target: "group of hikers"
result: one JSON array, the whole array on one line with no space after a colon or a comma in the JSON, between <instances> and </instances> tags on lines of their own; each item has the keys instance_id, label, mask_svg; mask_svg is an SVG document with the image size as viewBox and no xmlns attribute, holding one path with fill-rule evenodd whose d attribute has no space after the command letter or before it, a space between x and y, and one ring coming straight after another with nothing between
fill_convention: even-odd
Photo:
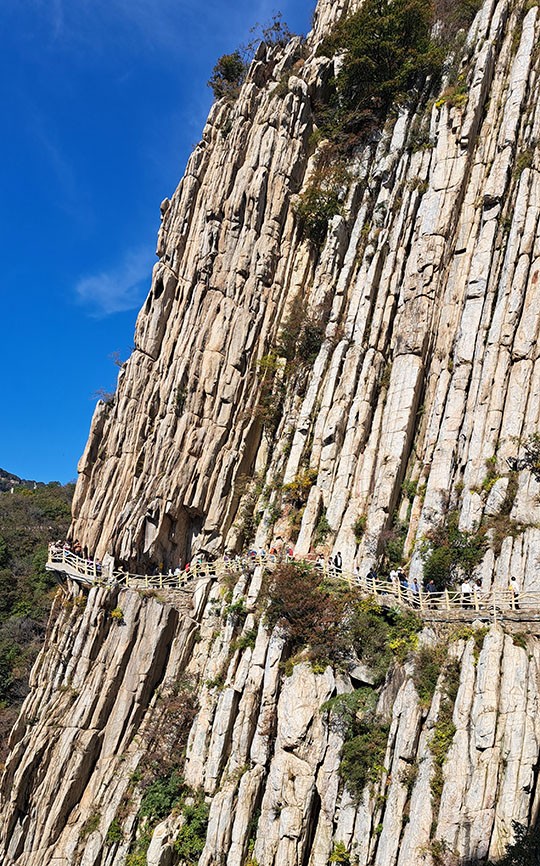
<instances>
[{"instance_id":1,"label":"group of hikers","mask_svg":"<svg viewBox=\"0 0 540 866\"><path fill-rule=\"evenodd\" d=\"M65 553L72 554L77 557L84 560L88 569L95 572L98 576L102 574L102 564L99 559L89 557L87 547L83 548L77 538L73 541L66 540L63 543L60 539L52 543L49 548L51 554L60 554Z\"/></svg>"},{"instance_id":2,"label":"group of hikers","mask_svg":"<svg viewBox=\"0 0 540 866\"><path fill-rule=\"evenodd\" d=\"M352 571L345 574L368 592L379 595L390 595L405 600L413 606L425 605L434 607L441 603L447 603L448 599L464 608L472 608L487 602L488 598L482 587L482 580L465 577L459 586L446 590L438 588L432 578L422 587L416 577L409 578L402 567L392 567L387 574L380 578L374 566L363 577L358 563L355 559ZM223 557L224 564L234 567L254 564L258 562L290 562L296 558L293 546L279 538L267 550L253 547L240 554L228 551ZM85 570L100 577L104 571L99 559L89 557L87 549L76 539L55 542L50 545L51 554L69 553L83 560L85 564ZM156 574L179 578L183 575L187 577L194 572L200 574L206 565L210 574L214 557L199 553L183 566L170 567L166 571L162 563L149 570L148 574ZM307 557L321 574L335 578L344 574L342 553L339 551L326 557L320 552L313 561L314 555ZM508 587L508 599L511 607L518 610L520 594L516 577L511 577ZM122 566L117 570L123 572Z\"/></svg>"}]
</instances>

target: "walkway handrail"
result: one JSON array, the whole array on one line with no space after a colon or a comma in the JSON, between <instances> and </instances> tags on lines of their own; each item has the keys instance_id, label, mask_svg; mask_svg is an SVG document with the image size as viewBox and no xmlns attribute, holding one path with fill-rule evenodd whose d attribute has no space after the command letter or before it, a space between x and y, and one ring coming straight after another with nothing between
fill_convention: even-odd
<instances>
[{"instance_id":1,"label":"walkway handrail","mask_svg":"<svg viewBox=\"0 0 540 866\"><path fill-rule=\"evenodd\" d=\"M455 611L484 612L496 617L498 611L540 611L540 591L527 591L516 593L512 589L494 590L487 594L474 587L470 595L447 589L441 592L428 592L421 587L413 588L377 578L362 577L326 564L317 565L311 558L293 561L317 567L323 579L345 582L350 588L357 588L386 605L410 608L423 615L433 612ZM264 565L272 568L282 561L291 561L291 557L280 558L272 555L250 554L242 557L218 559L212 562L194 560L189 567L176 574L141 575L118 570L108 570L97 561L78 556L69 550L50 545L47 565L48 569L62 571L61 566L66 566L85 583L101 585L121 585L141 589L185 589L198 579L215 578L229 574L239 574L249 565Z\"/></svg>"}]
</instances>

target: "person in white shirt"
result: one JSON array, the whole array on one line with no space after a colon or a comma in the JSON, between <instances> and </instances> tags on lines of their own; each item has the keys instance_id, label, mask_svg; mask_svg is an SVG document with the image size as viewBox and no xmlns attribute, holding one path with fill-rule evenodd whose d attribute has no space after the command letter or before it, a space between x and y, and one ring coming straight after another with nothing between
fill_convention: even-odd
<instances>
[{"instance_id":1,"label":"person in white shirt","mask_svg":"<svg viewBox=\"0 0 540 866\"><path fill-rule=\"evenodd\" d=\"M461 585L461 603L463 607L469 607L471 604L472 591L472 586L469 580L465 579Z\"/></svg>"}]
</instances>

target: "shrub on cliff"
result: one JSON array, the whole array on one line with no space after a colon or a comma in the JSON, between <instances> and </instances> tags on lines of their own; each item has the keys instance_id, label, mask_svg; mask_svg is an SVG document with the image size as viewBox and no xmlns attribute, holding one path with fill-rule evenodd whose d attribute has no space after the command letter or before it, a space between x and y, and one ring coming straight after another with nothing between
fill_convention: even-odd
<instances>
[{"instance_id":1,"label":"shrub on cliff","mask_svg":"<svg viewBox=\"0 0 540 866\"><path fill-rule=\"evenodd\" d=\"M218 99L225 97L231 99L236 97L245 78L247 73L248 65L242 58L239 51L237 50L229 54L225 54L220 57L214 67L212 75L208 83L212 90L215 98Z\"/></svg>"},{"instance_id":2,"label":"shrub on cliff","mask_svg":"<svg viewBox=\"0 0 540 866\"><path fill-rule=\"evenodd\" d=\"M277 567L269 577L263 597L267 602L266 619L270 628L279 623L287 633L293 653L309 647L309 657L313 662L338 664L341 660L355 655L370 668L376 681L382 681L389 667L396 661L403 661L409 651L415 648L421 622L415 615L381 607L374 600L361 597L343 583L325 581L317 570L301 563L286 563Z\"/></svg>"},{"instance_id":3,"label":"shrub on cliff","mask_svg":"<svg viewBox=\"0 0 540 866\"><path fill-rule=\"evenodd\" d=\"M459 512L453 511L448 514L444 524L431 532L424 544L421 551L424 562L424 579L426 583L433 580L438 590L446 588L461 575L471 576L475 568L481 563L488 546L488 540L486 536L486 527L481 527L473 531L459 530Z\"/></svg>"},{"instance_id":4,"label":"shrub on cliff","mask_svg":"<svg viewBox=\"0 0 540 866\"><path fill-rule=\"evenodd\" d=\"M208 82L216 100L225 97L231 100L236 98L245 79L251 62L260 43L264 42L269 45L285 45L293 35L282 18L281 13L277 13L272 18L270 22L265 24L256 24L250 30L251 38L247 44L241 46L230 54L225 54L220 57L214 67L212 75Z\"/></svg>"},{"instance_id":5,"label":"shrub on cliff","mask_svg":"<svg viewBox=\"0 0 540 866\"><path fill-rule=\"evenodd\" d=\"M320 572L302 563L285 563L278 566L269 578L264 595L267 601L266 618L270 628L279 623L285 629L291 644L291 651L295 652L305 647L310 646L312 658L318 661L334 659L342 654L345 649L344 631L341 627L348 601L347 593L334 591L322 582Z\"/></svg>"},{"instance_id":6,"label":"shrub on cliff","mask_svg":"<svg viewBox=\"0 0 540 866\"><path fill-rule=\"evenodd\" d=\"M202 794L198 794L191 805L186 804L182 809L184 821L178 832L174 845L174 849L184 863L197 864L205 845L209 814L209 807L206 803Z\"/></svg>"},{"instance_id":7,"label":"shrub on cliff","mask_svg":"<svg viewBox=\"0 0 540 866\"><path fill-rule=\"evenodd\" d=\"M406 96L429 74L439 69L441 64L441 50L431 39L431 31L434 21L434 10L432 0L366 0L357 12L341 21L323 45L322 51L330 55L340 55L341 62L336 81L336 97L333 105L326 106L322 124L327 133L359 132L367 130L382 119L393 101Z\"/></svg>"},{"instance_id":8,"label":"shrub on cliff","mask_svg":"<svg viewBox=\"0 0 540 866\"><path fill-rule=\"evenodd\" d=\"M341 163L338 162L332 165L318 165L309 183L305 189L299 196L294 208L299 224L302 237L308 238L317 248L321 248L326 237L329 221L335 216L341 212L341 197L347 182L347 174Z\"/></svg>"}]
</instances>

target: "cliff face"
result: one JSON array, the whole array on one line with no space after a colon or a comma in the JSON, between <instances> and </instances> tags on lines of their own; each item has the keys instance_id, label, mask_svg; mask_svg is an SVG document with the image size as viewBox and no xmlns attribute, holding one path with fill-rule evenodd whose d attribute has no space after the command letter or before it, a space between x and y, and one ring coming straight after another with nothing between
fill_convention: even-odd
<instances>
[{"instance_id":1,"label":"cliff face","mask_svg":"<svg viewBox=\"0 0 540 866\"><path fill-rule=\"evenodd\" d=\"M315 31L304 47L295 39L285 50L261 48L236 104L217 102L176 194L165 202L152 288L137 323L135 351L121 372L115 401L97 407L77 486L73 531L101 555L108 551L127 563L175 564L201 549L214 552L243 544L238 527L245 509L255 512L258 543L267 543L274 533L292 537L286 515L273 527L281 490L308 467L313 484L300 525L297 552L308 552L321 514L331 529L326 541L368 569L396 515L408 525L406 553L452 508L458 509L463 530L498 510L509 484L506 457L519 455L518 437L526 438L538 429L538 151L540 115L536 97L538 74L538 9L501 0L483 5L460 52L461 96L454 100L451 87L441 98L404 110L350 160L346 202L332 221L321 253L301 235L293 203L313 174L313 106L324 94L334 63L316 53L319 37L347 4L319 4ZM523 470L511 508L507 537L484 560L483 579L506 585L509 566L526 588L534 583L540 536L535 524L538 483ZM277 417L269 422L261 366L299 313L325 332L311 360L280 382ZM360 515L367 530L358 546L353 526ZM492 488L488 499L486 460L491 461ZM260 486L246 494L246 479L256 477ZM412 509L402 493L405 480ZM422 570L414 556L413 572Z\"/></svg>"},{"instance_id":2,"label":"cliff face","mask_svg":"<svg viewBox=\"0 0 540 866\"><path fill-rule=\"evenodd\" d=\"M12 750L3 779L0 845L4 866L55 866L123 864L143 848L144 855L127 863L170 866L183 860L174 846L185 820L181 803L165 820L149 822L146 804L150 784L180 766L189 789L205 791L209 812L199 852L190 862L236 866L241 864L326 866L333 851L347 850L354 863L407 866L412 863L482 863L487 855L498 857L513 837L513 820L525 824L537 813L540 719L538 712L540 648L538 637L505 635L499 627L451 641L448 663L453 671L452 687L442 672L433 695L420 702L413 677L414 662L393 668L379 696L376 726L384 723L383 749L361 797L351 795L339 777L344 730L330 721L324 702L359 685L347 673L314 672L308 663L298 663L286 677L280 663L288 654L281 631L269 632L255 620L260 574L240 578L227 605L223 586L202 583L191 603L126 590L118 596L93 588L86 603L74 587L57 601L56 619L33 677L32 689L12 738ZM234 613L243 599L248 614L241 623ZM110 615L121 606L123 623ZM435 637L425 631L428 647Z\"/></svg>"},{"instance_id":3,"label":"cliff face","mask_svg":"<svg viewBox=\"0 0 540 866\"><path fill-rule=\"evenodd\" d=\"M134 353L121 372L114 401L97 407L77 486L72 532L90 549L139 568L177 565L195 554L292 539L298 554L335 549L366 571L391 541L403 543L412 576L422 577L421 541L453 522L468 540L483 527L477 566L484 588L507 587L510 572L524 589L537 590L540 541L535 473L514 463L539 427L539 205L538 6L486 0L456 51L459 84L428 87L350 155L336 210L321 248L303 236L296 206L314 179L323 146L313 125L339 62L318 52L324 34L357 3L320 1L308 41L260 48L236 103L217 102L179 188L164 204L152 289L138 319ZM313 668L301 658L283 674L290 647L280 629L266 629L257 602L262 576L255 571L233 586L200 585L194 597L92 589L87 600L73 587L57 601L50 632L12 741L1 792L0 844L6 866L174 866L181 861L240 866L325 866L329 861L394 866L478 863L500 856L513 836L513 820L527 826L538 814L540 645L535 635L512 636L494 624L488 634L423 631L422 644L449 643L434 692L419 687L417 654L392 666L378 693L377 732L355 745L363 753L382 748L379 760L354 793L340 775L346 731L322 705L370 683L370 670ZM203 844L188 851L188 834Z\"/></svg>"}]
</instances>

